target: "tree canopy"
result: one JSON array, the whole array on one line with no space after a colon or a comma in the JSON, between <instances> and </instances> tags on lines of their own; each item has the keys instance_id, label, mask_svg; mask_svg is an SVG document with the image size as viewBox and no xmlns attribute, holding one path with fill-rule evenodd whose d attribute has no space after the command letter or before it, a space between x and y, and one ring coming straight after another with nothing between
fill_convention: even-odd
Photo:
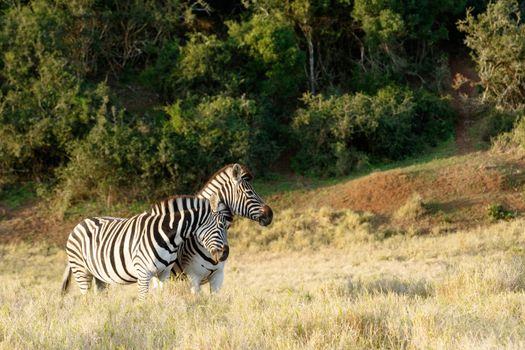
<instances>
[{"instance_id":1,"label":"tree canopy","mask_svg":"<svg viewBox=\"0 0 525 350\"><path fill-rule=\"evenodd\" d=\"M114 195L147 197L194 191L210 173L229 162L241 161L262 175L283 156L290 160L295 172L325 176L346 174L362 164L400 159L422 151L451 136L455 117L438 85L452 50L463 50L462 31L478 65L486 96L514 106L523 102L523 39L523 29L518 2L509 0L492 3L486 1L338 0L245 0L228 2L159 0L137 1L54 0L10 1L0 3L0 186L28 180L43 182L68 202L88 197Z\"/></svg>"}]
</instances>

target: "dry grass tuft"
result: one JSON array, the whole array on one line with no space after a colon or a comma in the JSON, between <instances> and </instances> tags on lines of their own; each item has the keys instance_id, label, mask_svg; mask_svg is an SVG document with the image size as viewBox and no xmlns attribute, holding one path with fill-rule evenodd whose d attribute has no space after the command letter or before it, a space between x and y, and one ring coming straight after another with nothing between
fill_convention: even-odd
<instances>
[{"instance_id":1,"label":"dry grass tuft","mask_svg":"<svg viewBox=\"0 0 525 350\"><path fill-rule=\"evenodd\" d=\"M236 221L229 233L230 237L237 242L237 246L243 250L267 250L280 251L310 249L315 249L325 246L343 247L354 242L367 242L375 239L371 223L373 216L369 214L358 214L350 210L336 210L322 206L319 210L310 208L300 211L289 209L283 210L276 214L272 223L269 227L261 227L248 220L241 219Z\"/></svg>"},{"instance_id":2,"label":"dry grass tuft","mask_svg":"<svg viewBox=\"0 0 525 350\"><path fill-rule=\"evenodd\" d=\"M400 207L394 212L393 217L394 220L400 222L414 221L415 220L422 217L426 212L425 204L422 197L419 193L415 192L409 198L404 205Z\"/></svg>"}]
</instances>

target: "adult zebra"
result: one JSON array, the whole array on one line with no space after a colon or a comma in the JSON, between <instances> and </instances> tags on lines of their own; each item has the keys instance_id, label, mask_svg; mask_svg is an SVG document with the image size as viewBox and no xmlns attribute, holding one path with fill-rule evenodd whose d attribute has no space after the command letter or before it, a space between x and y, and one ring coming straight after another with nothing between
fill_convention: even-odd
<instances>
[{"instance_id":1,"label":"adult zebra","mask_svg":"<svg viewBox=\"0 0 525 350\"><path fill-rule=\"evenodd\" d=\"M151 209L128 219L107 217L97 217L86 219L77 225L69 236L66 246L68 260L61 291L66 292L72 273L79 286L82 294L86 293L94 277L101 282L123 284L138 283L139 299L143 300L148 290L151 277L156 276L162 281L168 277L177 257L179 247L186 239L193 238L204 247L215 264L227 257L228 247L225 215L229 214L227 207L220 201L218 196L212 196L207 199L188 196L179 196L154 204Z\"/></svg>"},{"instance_id":2,"label":"adult zebra","mask_svg":"<svg viewBox=\"0 0 525 350\"><path fill-rule=\"evenodd\" d=\"M258 221L260 225L267 226L272 222L273 214L272 209L266 205L259 195L255 191L250 181L254 178L247 168L238 164L230 164L216 172L195 196L208 199L217 196L227 207L226 213L227 227L232 223L234 214ZM229 251L225 251L222 261L214 261L209 253L198 240L191 238L182 244L173 271L176 276L186 275L191 279L192 292L196 293L200 291L201 285L209 281L211 292L217 292L222 285L224 277L224 265Z\"/></svg>"}]
</instances>

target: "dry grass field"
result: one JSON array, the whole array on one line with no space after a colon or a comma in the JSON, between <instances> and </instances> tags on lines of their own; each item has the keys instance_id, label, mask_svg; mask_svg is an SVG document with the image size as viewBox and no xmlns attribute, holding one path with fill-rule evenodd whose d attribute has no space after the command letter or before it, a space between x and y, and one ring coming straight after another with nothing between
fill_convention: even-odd
<instances>
[{"instance_id":1,"label":"dry grass field","mask_svg":"<svg viewBox=\"0 0 525 350\"><path fill-rule=\"evenodd\" d=\"M347 236L360 231L355 240L348 239L344 246L334 241L311 250L291 241L292 249L273 245L240 253L242 231L253 227L241 221L231 239L232 253L227 265L225 284L218 295L210 295L206 290L198 296L192 295L184 281L171 281L161 290L152 291L144 303L136 299L136 286L114 286L101 293L81 296L74 283L68 295L62 297L59 292L65 257L63 250L53 245L20 243L0 245L0 349L162 348L167 349L426 349L521 349L525 346L525 220L519 219L451 234L415 236L397 235L384 239L362 239L367 222L348 230L348 219L336 225L347 225ZM327 230L325 222L319 229Z\"/></svg>"},{"instance_id":2,"label":"dry grass field","mask_svg":"<svg viewBox=\"0 0 525 350\"><path fill-rule=\"evenodd\" d=\"M63 247L68 231L87 210L81 209L64 221L44 221L46 213L39 204L23 198L15 203L0 201L0 349L157 349L525 349L525 227L523 191L525 168L524 157L476 153L459 157L445 158L388 171L379 171L357 179L318 186L300 182L269 182L256 184L275 211L274 222L267 228L239 218L229 232L231 251L226 267L225 283L219 294L211 295L206 288L200 295L192 295L186 282L172 280L161 290L152 290L145 302L138 302L136 286L114 286L99 294L80 295L75 282L66 297L59 294L66 259ZM127 216L134 211L123 203L123 212L118 207L106 214ZM100 213L103 207L88 210Z\"/></svg>"}]
</instances>

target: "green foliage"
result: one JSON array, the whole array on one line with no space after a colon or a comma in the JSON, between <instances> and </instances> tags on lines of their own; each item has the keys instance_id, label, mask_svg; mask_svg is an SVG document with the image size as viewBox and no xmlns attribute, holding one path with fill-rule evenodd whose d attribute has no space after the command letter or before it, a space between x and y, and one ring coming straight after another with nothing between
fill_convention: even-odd
<instances>
[{"instance_id":1,"label":"green foliage","mask_svg":"<svg viewBox=\"0 0 525 350\"><path fill-rule=\"evenodd\" d=\"M504 208L505 207L501 204L492 204L487 207L487 214L489 218L493 221L506 220L510 220L515 218L516 217L516 213L508 210Z\"/></svg>"},{"instance_id":2,"label":"green foliage","mask_svg":"<svg viewBox=\"0 0 525 350\"><path fill-rule=\"evenodd\" d=\"M148 190L153 189L151 176L145 172L153 152L149 144L150 140L149 135L144 130L144 126L126 123L124 112L118 112L114 109L110 110L105 104L98 112L96 123L84 138L71 144L71 160L57 172L60 180L57 209L64 210L75 201L90 198L96 198L109 203L116 199L124 199L128 197L135 197L139 194L148 197Z\"/></svg>"},{"instance_id":3,"label":"green foliage","mask_svg":"<svg viewBox=\"0 0 525 350\"><path fill-rule=\"evenodd\" d=\"M16 0L0 4L0 185L30 180L62 199L62 208L85 198L96 198L108 203L128 197L148 198L195 190L213 171L229 162L244 162L261 175L283 154L293 157L294 167L299 171L326 175L343 174L369 162L403 159L449 136L451 129L451 110L439 96L422 87L441 91L447 76L447 53L440 49L466 1L343 0L245 1L238 3L193 1L64 1L38 0L27 2Z\"/></svg>"},{"instance_id":4,"label":"green foliage","mask_svg":"<svg viewBox=\"0 0 525 350\"><path fill-rule=\"evenodd\" d=\"M204 95L218 93L225 90L229 92L236 92L236 79L228 69L228 64L231 59L231 55L229 46L227 42L219 40L215 35L206 35L199 33L195 33L190 36L186 44L181 48L180 59L175 64L171 78L173 78L172 89L176 95L185 95L190 92ZM233 87L227 87L233 83Z\"/></svg>"},{"instance_id":5,"label":"green foliage","mask_svg":"<svg viewBox=\"0 0 525 350\"><path fill-rule=\"evenodd\" d=\"M64 43L62 33L64 19L40 2L36 2L31 11L28 7L13 8L7 11L3 18L3 26L0 35L0 45L2 49L0 79L0 156L0 172L5 176L40 177L49 175L49 170L67 161L69 143L85 135L94 121L94 115L108 93L103 84L95 87L83 83L61 52Z\"/></svg>"},{"instance_id":6,"label":"green foliage","mask_svg":"<svg viewBox=\"0 0 525 350\"><path fill-rule=\"evenodd\" d=\"M525 125L524 110L520 111L510 112L502 112L490 113L495 114L498 119L500 115L505 120L515 119L514 125L511 131L502 133L493 138L492 139L492 148L497 151L504 152L513 152L522 153L525 148Z\"/></svg>"},{"instance_id":7,"label":"green foliage","mask_svg":"<svg viewBox=\"0 0 525 350\"><path fill-rule=\"evenodd\" d=\"M414 77L424 82L420 74L428 75L434 68L434 61L439 58L438 51L434 49L439 42L446 40L454 19L465 7L466 1L443 0L437 1L370 0L355 0L352 12L352 16L359 24L364 33L361 62L355 68L357 76L352 78L359 90L368 91L374 91L384 85L375 83L377 79L382 82L386 80L402 81Z\"/></svg>"},{"instance_id":8,"label":"green foliage","mask_svg":"<svg viewBox=\"0 0 525 350\"><path fill-rule=\"evenodd\" d=\"M303 70L304 58L304 53L297 48L295 33L290 23L280 16L255 15L248 21L240 23L229 22L229 34L238 47L246 48L251 61L248 65L245 73L248 81L247 89L261 93L265 97L271 98L282 104L287 102L289 98L297 97L304 78Z\"/></svg>"},{"instance_id":9,"label":"green foliage","mask_svg":"<svg viewBox=\"0 0 525 350\"><path fill-rule=\"evenodd\" d=\"M178 61L180 54L180 47L177 41L167 41L160 46L157 51L157 55L154 64L147 66L140 74L140 79L144 85L145 85L161 94L165 98L169 98L173 93L172 80L176 79L177 75L174 69Z\"/></svg>"},{"instance_id":10,"label":"green foliage","mask_svg":"<svg viewBox=\"0 0 525 350\"><path fill-rule=\"evenodd\" d=\"M0 206L4 206L12 210L16 209L22 206L35 197L35 193L34 186L30 183L27 183L15 186L0 187Z\"/></svg>"},{"instance_id":11,"label":"green foliage","mask_svg":"<svg viewBox=\"0 0 525 350\"><path fill-rule=\"evenodd\" d=\"M510 112L492 108L483 114L480 129L480 136L483 142L489 142L495 137L500 134L510 132L515 125L518 119L518 115L514 112Z\"/></svg>"},{"instance_id":12,"label":"green foliage","mask_svg":"<svg viewBox=\"0 0 525 350\"><path fill-rule=\"evenodd\" d=\"M60 185L56 197L60 200L55 203L56 212L63 212L72 204L83 199L94 198L109 204L129 198L155 198L175 193L190 193L195 191L206 181L207 177L226 164L239 161L249 165L262 163L272 158L273 148L272 143L260 144L261 130L255 127L258 118L256 102L245 98L234 98L223 96L216 96L203 99L195 103L179 101L165 108L165 114L160 114L158 120L149 123L131 118L125 113L105 106L98 111L96 124L85 138L72 144L71 160L59 170Z\"/></svg>"},{"instance_id":13,"label":"green foliage","mask_svg":"<svg viewBox=\"0 0 525 350\"><path fill-rule=\"evenodd\" d=\"M170 171L176 172L170 174L173 179L183 179L185 186L195 189L196 185L225 164L238 160L248 164L253 152L251 141L252 137L252 125L256 116L257 109L254 101L243 98L234 98L223 96L216 96L203 99L196 104L184 104L179 101L165 109L171 119L164 125L162 141L159 146L159 159L163 167Z\"/></svg>"},{"instance_id":14,"label":"green foliage","mask_svg":"<svg viewBox=\"0 0 525 350\"><path fill-rule=\"evenodd\" d=\"M270 103L290 104L290 99L299 95L299 89L304 79L303 72L304 55L297 47L293 27L282 18L255 15L248 20L241 22L230 21L226 23L228 27L228 36L223 41L215 35L205 35L201 33L190 34L187 43L181 48L179 62L174 62L170 75L173 80L172 85L172 92L179 96L186 95L190 92L202 95L212 95L221 94L238 95L247 94L251 97Z\"/></svg>"},{"instance_id":15,"label":"green foliage","mask_svg":"<svg viewBox=\"0 0 525 350\"><path fill-rule=\"evenodd\" d=\"M465 43L472 51L472 59L476 62L480 83L484 90L482 98L486 101L493 101L500 107L513 109L523 105L525 98L525 92L523 87L525 83L525 34L525 26L522 22L520 9L517 0L502 0L488 4L486 11L474 17L471 11L467 11L467 15L465 19L458 22L458 28L466 34Z\"/></svg>"},{"instance_id":16,"label":"green foliage","mask_svg":"<svg viewBox=\"0 0 525 350\"><path fill-rule=\"evenodd\" d=\"M450 109L443 101L424 91L415 93L405 88L388 87L378 91L376 95L371 96L360 93L329 97L306 95L302 98L307 107L298 110L293 121L293 126L297 139L301 146L294 163L296 170L327 176L346 174L366 158L365 153L377 159L399 159L409 154L413 154L427 145L432 145L449 134L451 127L452 115Z\"/></svg>"}]
</instances>

